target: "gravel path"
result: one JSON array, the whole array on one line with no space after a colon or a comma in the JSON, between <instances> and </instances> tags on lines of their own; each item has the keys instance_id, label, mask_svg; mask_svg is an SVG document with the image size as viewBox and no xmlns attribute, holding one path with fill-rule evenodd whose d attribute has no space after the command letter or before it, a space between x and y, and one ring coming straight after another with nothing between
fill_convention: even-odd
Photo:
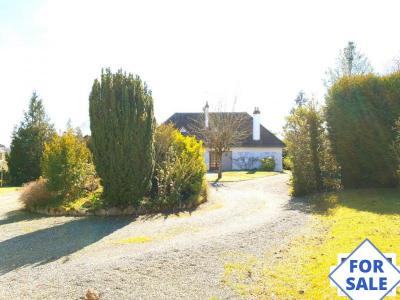
<instances>
[{"instance_id":1,"label":"gravel path","mask_svg":"<svg viewBox=\"0 0 400 300\"><path fill-rule=\"evenodd\" d=\"M209 299L213 297L220 299L239 299L237 295L221 282L224 263L244 253L262 256L267 250L286 242L301 232L309 217L300 210L289 208L288 175L281 174L274 176L242 182L226 183L220 188L210 187L210 200L195 211L166 216L143 217L135 220L131 218L105 218L45 217L21 211L17 192L0 197L0 299L82 299L89 287L101 293L101 299Z\"/></svg>"}]
</instances>

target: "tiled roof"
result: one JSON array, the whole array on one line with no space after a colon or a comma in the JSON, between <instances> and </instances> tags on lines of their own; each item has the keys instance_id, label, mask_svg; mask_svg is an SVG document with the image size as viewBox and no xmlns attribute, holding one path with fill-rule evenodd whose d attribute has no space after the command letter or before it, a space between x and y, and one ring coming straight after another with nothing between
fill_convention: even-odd
<instances>
[{"instance_id":1,"label":"tiled roof","mask_svg":"<svg viewBox=\"0 0 400 300\"><path fill-rule=\"evenodd\" d=\"M229 114L241 114L244 121L244 126L250 129L248 137L238 146L245 147L285 147L284 143L272 133L268 130L262 125L260 125L260 140L253 140L253 117L246 112L233 112ZM187 134L196 135L193 131L193 127L204 119L204 113L175 113L163 123L171 123L179 130L183 128L187 131ZM209 112L210 115L218 113L213 112ZM226 114L225 112L222 113Z\"/></svg>"}]
</instances>

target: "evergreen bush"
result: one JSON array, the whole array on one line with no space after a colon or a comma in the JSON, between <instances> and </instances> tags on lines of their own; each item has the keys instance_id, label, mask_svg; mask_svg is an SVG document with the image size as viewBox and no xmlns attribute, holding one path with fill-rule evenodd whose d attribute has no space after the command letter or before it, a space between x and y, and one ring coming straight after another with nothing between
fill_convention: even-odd
<instances>
[{"instance_id":1,"label":"evergreen bush","mask_svg":"<svg viewBox=\"0 0 400 300\"><path fill-rule=\"evenodd\" d=\"M138 76L124 73L120 69L117 73L113 73L108 69L102 72L100 80L95 79L89 99L90 125L92 134L90 144L93 153L96 169L104 189L103 196L108 204L119 206L133 205L137 207L142 199L150 190L154 164L154 157L153 134L154 129L153 102L151 92Z\"/></svg>"}]
</instances>

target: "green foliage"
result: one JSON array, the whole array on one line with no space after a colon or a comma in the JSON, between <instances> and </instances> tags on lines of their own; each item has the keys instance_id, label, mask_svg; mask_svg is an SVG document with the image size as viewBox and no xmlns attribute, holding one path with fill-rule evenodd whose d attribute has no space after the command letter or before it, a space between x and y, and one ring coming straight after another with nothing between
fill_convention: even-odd
<instances>
[{"instance_id":1,"label":"green foliage","mask_svg":"<svg viewBox=\"0 0 400 300\"><path fill-rule=\"evenodd\" d=\"M47 181L47 189L60 195L65 199L72 200L85 194L88 190L92 191L96 188L95 179L95 172L91 154L86 145L86 143L80 135L75 134L70 127L62 136L55 134L51 140L45 145L42 161L42 172Z\"/></svg>"},{"instance_id":2,"label":"green foliage","mask_svg":"<svg viewBox=\"0 0 400 300\"><path fill-rule=\"evenodd\" d=\"M283 169L286 170L292 170L292 162L289 156L285 156L287 157L283 157Z\"/></svg>"},{"instance_id":3,"label":"green foliage","mask_svg":"<svg viewBox=\"0 0 400 300\"><path fill-rule=\"evenodd\" d=\"M332 86L328 93L326 100L326 117L330 138L334 153L341 168L342 182L345 188L360 187L391 187L397 184L397 166L396 156L392 146L395 137L394 124L400 113L400 73L381 77L372 75L345 77Z\"/></svg>"},{"instance_id":4,"label":"green foliage","mask_svg":"<svg viewBox=\"0 0 400 300\"><path fill-rule=\"evenodd\" d=\"M293 194L297 196L330 189L337 188L338 184L338 172L334 158L331 154L329 142L323 126L323 116L321 110L312 101L307 101L295 107L287 118L287 122L284 128L285 136L285 141L288 153L287 158L291 162Z\"/></svg>"},{"instance_id":5,"label":"green foliage","mask_svg":"<svg viewBox=\"0 0 400 300\"><path fill-rule=\"evenodd\" d=\"M206 166L204 160L204 150L201 142L198 142L195 137L184 136L170 125L162 125L157 128L155 136L155 156L156 164L153 182L152 197L155 205L160 209L168 209L181 208L198 200L205 188L205 182L204 178L206 171Z\"/></svg>"},{"instance_id":6,"label":"green foliage","mask_svg":"<svg viewBox=\"0 0 400 300\"><path fill-rule=\"evenodd\" d=\"M94 157L97 172L101 178L104 189L104 197L109 204L124 206L130 204L138 206L142 198L150 189L154 163L153 133L154 129L153 100L150 92L138 76L124 73L120 70L114 74L107 68L102 74L100 81L95 79L89 99L89 107L92 138L90 144Z\"/></svg>"},{"instance_id":7,"label":"green foliage","mask_svg":"<svg viewBox=\"0 0 400 300\"><path fill-rule=\"evenodd\" d=\"M261 170L266 171L274 171L275 169L275 165L276 165L275 161L273 157L266 157L262 159L261 160Z\"/></svg>"},{"instance_id":8,"label":"green foliage","mask_svg":"<svg viewBox=\"0 0 400 300\"><path fill-rule=\"evenodd\" d=\"M17 185L37 179L41 175L40 164L43 152L44 144L51 136L54 132L54 127L50 124L43 105L42 100L38 98L37 94L34 92L31 97L28 111L24 113L24 118L19 127L14 129L8 160L9 173L11 184Z\"/></svg>"}]
</instances>

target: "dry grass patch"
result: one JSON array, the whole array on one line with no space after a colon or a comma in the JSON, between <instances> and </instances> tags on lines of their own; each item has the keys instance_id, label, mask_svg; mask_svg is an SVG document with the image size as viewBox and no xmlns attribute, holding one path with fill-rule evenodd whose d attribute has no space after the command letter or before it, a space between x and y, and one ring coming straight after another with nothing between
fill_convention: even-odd
<instances>
[{"instance_id":1,"label":"dry grass patch","mask_svg":"<svg viewBox=\"0 0 400 300\"><path fill-rule=\"evenodd\" d=\"M21 195L19 199L23 203L25 207L30 208L38 205L42 205L47 203L54 198L54 194L48 191L46 187L47 180L41 178L40 179L28 183L23 186Z\"/></svg>"}]
</instances>

